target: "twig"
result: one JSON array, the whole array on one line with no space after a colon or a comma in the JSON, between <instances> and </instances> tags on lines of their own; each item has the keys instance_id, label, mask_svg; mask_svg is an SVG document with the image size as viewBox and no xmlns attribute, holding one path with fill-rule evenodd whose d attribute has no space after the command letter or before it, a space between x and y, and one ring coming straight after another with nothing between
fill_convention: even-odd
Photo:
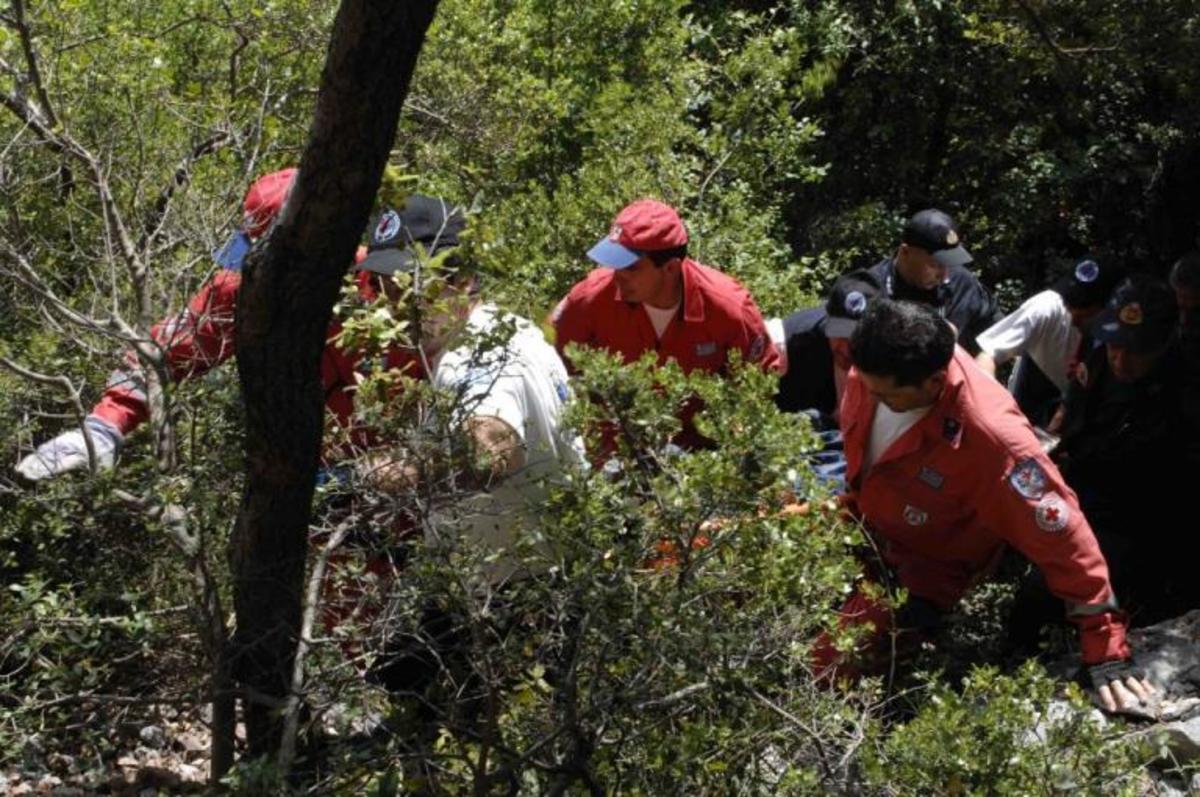
<instances>
[{"instance_id":1,"label":"twig","mask_svg":"<svg viewBox=\"0 0 1200 797\"><path fill-rule=\"evenodd\" d=\"M836 781L836 777L830 766L824 743L819 734L797 717L768 698L756 689L750 687L749 692L754 698L773 711L791 723L811 740L818 755L818 761L822 771L828 782L832 783Z\"/></svg>"},{"instance_id":2,"label":"twig","mask_svg":"<svg viewBox=\"0 0 1200 797\"><path fill-rule=\"evenodd\" d=\"M320 594L330 556L343 543L351 528L351 521L340 524L318 555L309 578L305 599L305 604L293 666L290 689L284 705L284 725L277 758L277 765L282 774L289 771L295 757L300 711L305 674L305 660L311 645L311 636L320 602Z\"/></svg>"},{"instance_id":3,"label":"twig","mask_svg":"<svg viewBox=\"0 0 1200 797\"><path fill-rule=\"evenodd\" d=\"M49 385L60 387L65 392L72 407L75 420L81 431L88 457L89 471L94 475L98 469L97 457L91 432L85 424L86 412L82 403L80 392L65 375L47 375L24 367L4 356L0 356L0 365L23 378Z\"/></svg>"},{"instance_id":4,"label":"twig","mask_svg":"<svg viewBox=\"0 0 1200 797\"><path fill-rule=\"evenodd\" d=\"M18 33L27 64L29 81L34 87L42 111L50 127L55 127L58 123L57 118L45 89L32 40L32 34L25 17L24 0L13 0L12 7L16 17L11 21Z\"/></svg>"}]
</instances>

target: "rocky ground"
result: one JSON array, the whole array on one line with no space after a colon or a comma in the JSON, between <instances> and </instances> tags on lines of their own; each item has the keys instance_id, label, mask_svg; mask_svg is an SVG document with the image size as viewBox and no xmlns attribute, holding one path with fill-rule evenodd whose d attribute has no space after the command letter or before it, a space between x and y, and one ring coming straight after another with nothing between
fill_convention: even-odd
<instances>
[{"instance_id":1,"label":"rocky ground","mask_svg":"<svg viewBox=\"0 0 1200 797\"><path fill-rule=\"evenodd\" d=\"M159 709L152 723L119 723L112 731L115 755L92 757L48 751L39 734L26 739L22 760L0 765L0 794L76 796L99 794L148 796L205 792L208 769L208 733L203 709ZM1138 653L1138 663L1160 691L1158 698L1135 715L1126 717L1127 733L1149 738L1158 748L1158 762L1147 774L1144 794L1156 797L1200 796L1200 609L1172 620L1131 633L1131 642ZM1052 723L1056 710L1071 711L1065 702L1046 713ZM1093 714L1096 723L1110 722L1098 709ZM1037 743L1040 729L1031 729L1030 742ZM1062 663L1064 668L1076 666L1074 661Z\"/></svg>"}]
</instances>

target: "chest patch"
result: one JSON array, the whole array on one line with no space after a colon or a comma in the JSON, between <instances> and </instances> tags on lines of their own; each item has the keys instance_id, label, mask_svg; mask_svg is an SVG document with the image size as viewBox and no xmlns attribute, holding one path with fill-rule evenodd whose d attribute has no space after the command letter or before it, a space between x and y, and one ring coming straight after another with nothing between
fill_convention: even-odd
<instances>
[{"instance_id":1,"label":"chest patch","mask_svg":"<svg viewBox=\"0 0 1200 797\"><path fill-rule=\"evenodd\" d=\"M696 344L695 349L696 356L701 357L710 356L716 353L718 348L716 342L706 342L702 343Z\"/></svg>"},{"instance_id":2,"label":"chest patch","mask_svg":"<svg viewBox=\"0 0 1200 797\"><path fill-rule=\"evenodd\" d=\"M945 480L945 478L942 474L930 467L922 467L917 476L918 480L935 490L941 490Z\"/></svg>"},{"instance_id":3,"label":"chest patch","mask_svg":"<svg viewBox=\"0 0 1200 797\"><path fill-rule=\"evenodd\" d=\"M1065 529L1069 522L1071 516L1070 509L1063 498L1056 492L1052 491L1045 494L1037 504L1035 511L1036 524L1041 530L1052 533L1060 532Z\"/></svg>"},{"instance_id":4,"label":"chest patch","mask_svg":"<svg viewBox=\"0 0 1200 797\"><path fill-rule=\"evenodd\" d=\"M903 517L906 523L911 526L920 526L928 523L928 514L924 511L912 505L906 505L903 511Z\"/></svg>"},{"instance_id":5,"label":"chest patch","mask_svg":"<svg viewBox=\"0 0 1200 797\"><path fill-rule=\"evenodd\" d=\"M1008 477L1008 481L1011 487L1020 495L1026 499L1036 501L1043 498L1046 493L1048 479L1045 472L1036 460L1029 458L1017 461Z\"/></svg>"}]
</instances>

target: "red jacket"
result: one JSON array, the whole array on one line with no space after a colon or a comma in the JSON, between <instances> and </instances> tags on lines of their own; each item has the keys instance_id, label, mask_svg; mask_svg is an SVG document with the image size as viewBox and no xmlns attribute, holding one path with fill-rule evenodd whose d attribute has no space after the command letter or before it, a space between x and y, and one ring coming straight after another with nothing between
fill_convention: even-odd
<instances>
[{"instance_id":1,"label":"red jacket","mask_svg":"<svg viewBox=\"0 0 1200 797\"><path fill-rule=\"evenodd\" d=\"M221 270L195 294L181 313L153 325L151 336L163 347L172 380L179 381L203 375L235 354L235 313L241 272ZM145 378L135 353L127 352L122 366L112 373L105 391L91 413L115 426L123 434L129 433L148 418ZM359 353L342 350L332 342L341 329L336 320L330 327L327 345L322 355L321 374L326 406L338 425L344 428L350 425L359 370L365 366ZM418 377L416 353L396 347L386 353L385 364L393 368L414 368L413 375ZM369 430L355 429L351 438L356 447L370 444ZM361 281L360 290L367 300L373 295L366 283Z\"/></svg>"},{"instance_id":2,"label":"red jacket","mask_svg":"<svg viewBox=\"0 0 1200 797\"><path fill-rule=\"evenodd\" d=\"M575 285L550 316L556 330L556 347L565 360L564 349L570 342L600 348L620 354L625 362L632 362L648 351L657 351L659 364L673 358L687 374L696 368L713 374L725 371L731 350L739 350L744 361L760 363L764 367L778 372L782 368L779 353L771 342L762 317L750 293L730 276L686 258L682 266L683 295L680 308L659 339L642 305L623 301L612 268L597 268ZM691 448L703 441L688 422L698 407L690 406L683 411L684 430L679 443Z\"/></svg>"},{"instance_id":3,"label":"red jacket","mask_svg":"<svg viewBox=\"0 0 1200 797\"><path fill-rule=\"evenodd\" d=\"M1039 445L1030 425L1004 387L978 369L964 349L957 348L948 369L947 387L930 411L883 453L864 476L862 469L876 404L853 369L840 408L852 506L870 529L903 587L947 610L995 564L1007 542L1041 568L1050 590L1068 604L1068 614L1080 626L1083 661L1088 664L1129 657L1124 624L1111 589L1106 562L1075 496Z\"/></svg>"}]
</instances>

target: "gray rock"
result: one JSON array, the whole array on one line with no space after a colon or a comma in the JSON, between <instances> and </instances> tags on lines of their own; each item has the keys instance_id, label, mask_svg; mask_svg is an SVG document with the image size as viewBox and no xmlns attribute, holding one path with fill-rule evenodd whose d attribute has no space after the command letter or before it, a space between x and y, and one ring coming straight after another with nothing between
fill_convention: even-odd
<instances>
[{"instance_id":1,"label":"gray rock","mask_svg":"<svg viewBox=\"0 0 1200 797\"><path fill-rule=\"evenodd\" d=\"M166 735L162 728L156 725L147 725L140 729L138 735L141 741L147 746L153 749L163 749L166 745Z\"/></svg>"},{"instance_id":2,"label":"gray rock","mask_svg":"<svg viewBox=\"0 0 1200 797\"><path fill-rule=\"evenodd\" d=\"M25 738L22 748L22 762L25 770L33 772L39 772L45 769L44 757L45 753L44 741L41 736L35 733Z\"/></svg>"},{"instance_id":3,"label":"gray rock","mask_svg":"<svg viewBox=\"0 0 1200 797\"><path fill-rule=\"evenodd\" d=\"M1155 730L1166 734L1166 743L1172 754L1180 764L1186 764L1200 759L1200 715L1189 720L1169 723L1163 725Z\"/></svg>"},{"instance_id":4,"label":"gray rock","mask_svg":"<svg viewBox=\"0 0 1200 797\"><path fill-rule=\"evenodd\" d=\"M1079 716L1080 711L1064 700L1054 700L1046 708L1042 716L1035 727L1024 734L1023 743L1029 745L1039 745L1048 743L1050 733L1057 728L1069 725ZM1108 723L1104 714L1098 709L1093 708L1082 712L1086 715L1084 721L1102 728L1106 727Z\"/></svg>"},{"instance_id":5,"label":"gray rock","mask_svg":"<svg viewBox=\"0 0 1200 797\"><path fill-rule=\"evenodd\" d=\"M1150 681L1166 695L1172 697L1200 696L1200 609L1144 629L1130 631L1129 641L1134 650L1137 663L1142 667Z\"/></svg>"}]
</instances>

